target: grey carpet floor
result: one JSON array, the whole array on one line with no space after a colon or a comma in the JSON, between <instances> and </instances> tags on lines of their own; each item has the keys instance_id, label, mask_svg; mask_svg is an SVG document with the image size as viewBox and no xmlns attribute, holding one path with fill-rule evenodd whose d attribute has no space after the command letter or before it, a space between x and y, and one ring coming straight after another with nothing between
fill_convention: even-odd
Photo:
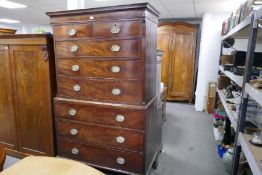
<instances>
[{"instance_id":1,"label":"grey carpet floor","mask_svg":"<svg viewBox=\"0 0 262 175\"><path fill-rule=\"evenodd\" d=\"M217 143L214 139L212 124L212 117L202 112L196 112L193 105L186 104L182 103L167 103L167 119L163 126L163 141L164 151L160 154L159 159L159 165L157 170L152 170L150 175L228 175L224 170L224 166L221 159L219 159L217 155L216 148Z\"/></svg>"},{"instance_id":2,"label":"grey carpet floor","mask_svg":"<svg viewBox=\"0 0 262 175\"><path fill-rule=\"evenodd\" d=\"M214 139L212 125L212 117L202 112L195 112L193 105L186 104L182 103L167 103L167 119L163 126L163 146L164 150L159 157L159 162L158 169L151 171L150 175L228 175L224 170L224 166L221 159L218 158L216 151L216 147L217 143ZM6 168L20 160L8 156L4 167Z\"/></svg>"}]
</instances>

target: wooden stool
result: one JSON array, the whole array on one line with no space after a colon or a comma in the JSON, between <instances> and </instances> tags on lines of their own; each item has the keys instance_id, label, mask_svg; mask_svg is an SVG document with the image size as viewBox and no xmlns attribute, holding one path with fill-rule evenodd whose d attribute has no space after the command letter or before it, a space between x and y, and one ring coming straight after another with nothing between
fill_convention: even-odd
<instances>
[{"instance_id":1,"label":"wooden stool","mask_svg":"<svg viewBox=\"0 0 262 175\"><path fill-rule=\"evenodd\" d=\"M32 156L25 158L12 166L1 173L0 174L1 175L106 175L101 172L89 166L76 161L71 160L62 158L47 157L39 156Z\"/></svg>"},{"instance_id":2,"label":"wooden stool","mask_svg":"<svg viewBox=\"0 0 262 175\"><path fill-rule=\"evenodd\" d=\"M3 171L4 162L5 162L6 155L4 147L3 148L0 144L0 172Z\"/></svg>"}]
</instances>

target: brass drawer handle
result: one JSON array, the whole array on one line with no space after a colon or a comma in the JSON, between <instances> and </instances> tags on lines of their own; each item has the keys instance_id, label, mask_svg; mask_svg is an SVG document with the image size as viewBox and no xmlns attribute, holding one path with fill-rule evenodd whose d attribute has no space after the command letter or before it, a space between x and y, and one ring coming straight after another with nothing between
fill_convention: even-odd
<instances>
[{"instance_id":1,"label":"brass drawer handle","mask_svg":"<svg viewBox=\"0 0 262 175\"><path fill-rule=\"evenodd\" d=\"M119 73L121 69L119 66L112 66L111 68L111 72L115 73Z\"/></svg>"},{"instance_id":2,"label":"brass drawer handle","mask_svg":"<svg viewBox=\"0 0 262 175\"><path fill-rule=\"evenodd\" d=\"M77 112L75 109L70 109L68 112L69 115L71 116L75 116Z\"/></svg>"},{"instance_id":3,"label":"brass drawer handle","mask_svg":"<svg viewBox=\"0 0 262 175\"><path fill-rule=\"evenodd\" d=\"M67 32L68 35L71 36L75 36L77 33L78 32L74 29L69 29Z\"/></svg>"},{"instance_id":4,"label":"brass drawer handle","mask_svg":"<svg viewBox=\"0 0 262 175\"><path fill-rule=\"evenodd\" d=\"M72 148L71 153L75 155L79 154L79 150L76 148Z\"/></svg>"},{"instance_id":5,"label":"brass drawer handle","mask_svg":"<svg viewBox=\"0 0 262 175\"><path fill-rule=\"evenodd\" d=\"M125 138L121 136L117 136L119 137L116 137L116 141L117 143L121 143L121 144L125 142Z\"/></svg>"},{"instance_id":6,"label":"brass drawer handle","mask_svg":"<svg viewBox=\"0 0 262 175\"><path fill-rule=\"evenodd\" d=\"M120 46L118 45L112 45L111 47L111 51L114 52L119 52L120 50Z\"/></svg>"},{"instance_id":7,"label":"brass drawer handle","mask_svg":"<svg viewBox=\"0 0 262 175\"><path fill-rule=\"evenodd\" d=\"M120 122L124 122L125 121L125 117L122 115L118 114L116 117L116 121L120 123Z\"/></svg>"},{"instance_id":8,"label":"brass drawer handle","mask_svg":"<svg viewBox=\"0 0 262 175\"><path fill-rule=\"evenodd\" d=\"M70 51L74 53L78 51L79 49L80 48L76 45L72 45L70 49Z\"/></svg>"},{"instance_id":9,"label":"brass drawer handle","mask_svg":"<svg viewBox=\"0 0 262 175\"><path fill-rule=\"evenodd\" d=\"M71 135L75 135L73 136L77 135L78 131L78 130L74 128L70 130Z\"/></svg>"},{"instance_id":10,"label":"brass drawer handle","mask_svg":"<svg viewBox=\"0 0 262 175\"><path fill-rule=\"evenodd\" d=\"M71 70L72 68L72 71L76 72L80 70L80 67L77 65L72 65Z\"/></svg>"},{"instance_id":11,"label":"brass drawer handle","mask_svg":"<svg viewBox=\"0 0 262 175\"><path fill-rule=\"evenodd\" d=\"M121 165L125 164L125 159L121 157L118 157L116 160L117 163Z\"/></svg>"},{"instance_id":12,"label":"brass drawer handle","mask_svg":"<svg viewBox=\"0 0 262 175\"><path fill-rule=\"evenodd\" d=\"M73 90L77 92L81 90L81 87L78 85L74 85L73 88Z\"/></svg>"},{"instance_id":13,"label":"brass drawer handle","mask_svg":"<svg viewBox=\"0 0 262 175\"><path fill-rule=\"evenodd\" d=\"M116 96L117 96L121 94L121 90L117 88L113 88L115 89L112 89L112 94Z\"/></svg>"},{"instance_id":14,"label":"brass drawer handle","mask_svg":"<svg viewBox=\"0 0 262 175\"><path fill-rule=\"evenodd\" d=\"M120 25L119 27L116 23L115 25L111 27L111 33L116 34L118 34L119 33L121 29L120 30Z\"/></svg>"}]
</instances>

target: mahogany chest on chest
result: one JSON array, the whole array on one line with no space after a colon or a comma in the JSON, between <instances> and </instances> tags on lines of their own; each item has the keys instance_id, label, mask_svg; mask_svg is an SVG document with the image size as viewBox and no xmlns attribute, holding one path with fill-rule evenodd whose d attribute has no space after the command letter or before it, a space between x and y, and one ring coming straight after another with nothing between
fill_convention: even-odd
<instances>
[{"instance_id":1,"label":"mahogany chest on chest","mask_svg":"<svg viewBox=\"0 0 262 175\"><path fill-rule=\"evenodd\" d=\"M95 167L128 174L148 174L151 167L160 149L161 137L158 133L161 128L161 118L157 118L156 111L156 48L158 12L147 3L139 4L57 12L46 13L50 16L54 32L56 66L57 96L54 100L55 109L57 152L61 156L85 162Z\"/></svg>"}]
</instances>

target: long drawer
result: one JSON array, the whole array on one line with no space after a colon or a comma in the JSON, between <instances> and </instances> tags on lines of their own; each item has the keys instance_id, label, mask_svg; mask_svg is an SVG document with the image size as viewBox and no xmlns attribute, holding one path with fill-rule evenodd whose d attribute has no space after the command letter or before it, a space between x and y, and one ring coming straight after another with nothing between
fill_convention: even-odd
<instances>
[{"instance_id":1,"label":"long drawer","mask_svg":"<svg viewBox=\"0 0 262 175\"><path fill-rule=\"evenodd\" d=\"M141 78L141 67L140 69L141 61L139 60L96 60L84 59L80 59L74 58L76 59L58 59L56 63L58 76L59 75L71 76L80 77L89 77L110 78L117 78L132 79L136 79Z\"/></svg>"},{"instance_id":2,"label":"long drawer","mask_svg":"<svg viewBox=\"0 0 262 175\"><path fill-rule=\"evenodd\" d=\"M141 152L143 152L144 142L143 144L144 138L144 132L140 131L131 130L105 126L85 123L86 124L73 122L72 121L60 120L56 120L56 134L58 138L62 138L86 143L93 144L108 146L130 150Z\"/></svg>"},{"instance_id":3,"label":"long drawer","mask_svg":"<svg viewBox=\"0 0 262 175\"><path fill-rule=\"evenodd\" d=\"M113 102L127 102L131 104L140 104L142 98L141 91L142 87L141 84L141 80L123 80L119 81L115 80L91 79L69 78L61 77L57 77L57 81L58 97L70 97L78 99L89 100L95 100Z\"/></svg>"},{"instance_id":4,"label":"long drawer","mask_svg":"<svg viewBox=\"0 0 262 175\"><path fill-rule=\"evenodd\" d=\"M86 102L75 102L71 100L70 101L62 100L57 100L57 97L54 102L55 106L55 114L56 118L69 119L75 121L79 121L92 123L99 124L108 125L118 127L129 128L133 129L144 130L145 126L145 110L137 109L129 107L124 107L123 105L119 106L114 106L110 104L97 104L93 102L88 103Z\"/></svg>"},{"instance_id":5,"label":"long drawer","mask_svg":"<svg viewBox=\"0 0 262 175\"><path fill-rule=\"evenodd\" d=\"M143 158L143 154L138 153L134 153L106 148L80 144L66 141L58 139L57 142L58 151L58 155L68 158L86 162L92 165L95 165L100 167L101 168L115 169L120 171L136 173L137 174L143 174L144 165Z\"/></svg>"},{"instance_id":6,"label":"long drawer","mask_svg":"<svg viewBox=\"0 0 262 175\"><path fill-rule=\"evenodd\" d=\"M79 57L77 56L92 57L132 57L139 58L140 54L140 40L138 39L135 39L131 40L111 40L97 41L99 40L91 41L86 40L72 41L68 41L56 42L55 51L57 59L58 58Z\"/></svg>"}]
</instances>

